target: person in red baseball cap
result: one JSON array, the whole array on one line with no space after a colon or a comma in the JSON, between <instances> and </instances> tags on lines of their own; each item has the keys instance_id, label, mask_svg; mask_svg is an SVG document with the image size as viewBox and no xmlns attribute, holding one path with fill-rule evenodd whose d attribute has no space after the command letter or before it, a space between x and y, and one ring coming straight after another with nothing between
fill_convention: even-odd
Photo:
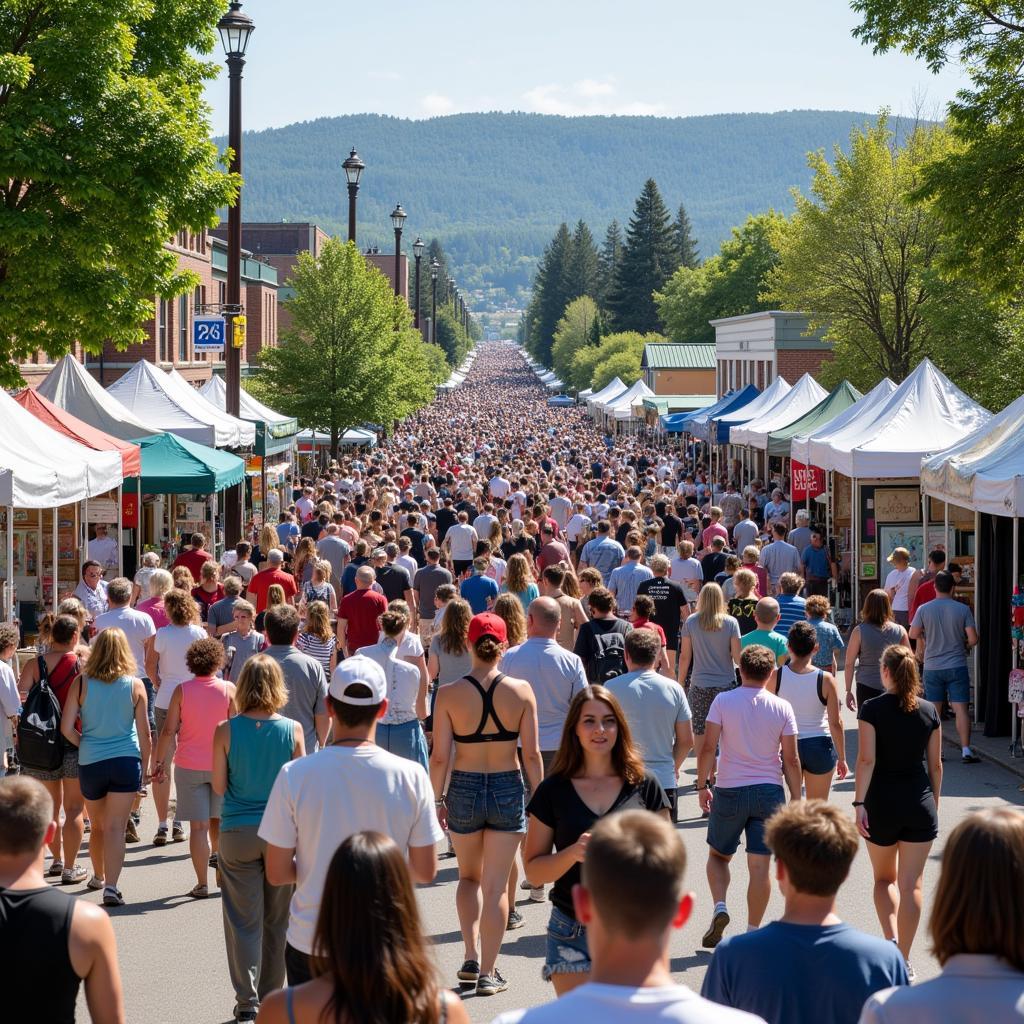
<instances>
[{"instance_id":1,"label":"person in red baseball cap","mask_svg":"<svg viewBox=\"0 0 1024 1024\"><path fill-rule=\"evenodd\" d=\"M434 710L434 728L430 770L440 824L448 829L460 868L457 907L465 947L464 962L457 975L461 984L475 984L477 995L493 995L509 987L495 965L505 931L522 921L511 915L506 891L511 868L526 829L524 785L516 750L521 743L522 766L534 790L544 775L539 745L537 711L532 688L527 681L506 676L498 670L498 662L507 645L506 625L500 617L487 611L472 617L467 634L473 666L469 675L438 690ZM455 755L448 788L444 789L453 744Z\"/></svg>"}]
</instances>

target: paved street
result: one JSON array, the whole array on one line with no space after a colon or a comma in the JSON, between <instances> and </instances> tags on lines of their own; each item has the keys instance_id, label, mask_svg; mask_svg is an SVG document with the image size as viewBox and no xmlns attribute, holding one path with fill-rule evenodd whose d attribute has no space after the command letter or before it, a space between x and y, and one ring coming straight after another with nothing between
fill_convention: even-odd
<instances>
[{"instance_id":1,"label":"paved street","mask_svg":"<svg viewBox=\"0 0 1024 1024\"><path fill-rule=\"evenodd\" d=\"M220 901L216 892L205 902L195 902L184 896L193 883L186 844L152 848L153 814L150 802L141 832L145 841L129 849L122 885L129 906L112 912L126 992L127 1020L139 1024L219 1024L232 1019L232 1000L224 953ZM486 999L467 998L471 1019L486 1023L501 1010L547 1001L554 993L540 978L548 906L520 902L527 925L509 935L498 965L512 984L506 993ZM705 826L697 815L696 799L692 792L683 800L686 816L679 826L689 850L688 884L697 894L696 916L673 938L671 967L679 979L698 991L710 954L699 946L711 907L704 878ZM944 835L965 814L978 808L1024 803L1019 778L990 763L962 767L955 749L946 745L947 761L940 815ZM453 982L463 954L454 906L455 861L442 859L436 884L419 891L427 928L434 939L442 975ZM841 894L840 913L849 922L874 934L878 932L871 896L870 865L862 851ZM737 858L729 905L733 917L732 934L745 925L745 873L742 855ZM927 953L928 938L920 931L912 959L920 980L937 973L937 965ZM938 846L925 875L925 916L938 875ZM852 799L853 779L835 786L833 797L846 806ZM848 743L855 744L856 730L852 715L846 712ZM768 916L781 913L781 900L775 892ZM83 1001L79 1019L88 1020ZM98 893L83 896L98 902ZM693 772L692 757L686 767Z\"/></svg>"}]
</instances>

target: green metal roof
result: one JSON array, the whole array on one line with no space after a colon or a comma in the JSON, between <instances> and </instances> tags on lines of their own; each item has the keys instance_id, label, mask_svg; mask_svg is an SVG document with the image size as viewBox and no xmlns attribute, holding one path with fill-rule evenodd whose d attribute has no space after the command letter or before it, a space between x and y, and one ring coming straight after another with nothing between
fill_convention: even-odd
<instances>
[{"instance_id":1,"label":"green metal roof","mask_svg":"<svg viewBox=\"0 0 1024 1024\"><path fill-rule=\"evenodd\" d=\"M644 408L655 411L661 415L670 412L689 411L707 408L718 400L715 395L657 395L645 397L642 402Z\"/></svg>"},{"instance_id":2,"label":"green metal roof","mask_svg":"<svg viewBox=\"0 0 1024 1024\"><path fill-rule=\"evenodd\" d=\"M654 369L703 369L714 370L716 365L715 348L714 343L652 343L645 346L641 366Z\"/></svg>"},{"instance_id":3,"label":"green metal roof","mask_svg":"<svg viewBox=\"0 0 1024 1024\"><path fill-rule=\"evenodd\" d=\"M829 395L795 421L780 429L769 434L766 454L770 456L790 456L792 438L798 435L811 434L851 406L863 396L860 392L844 379Z\"/></svg>"}]
</instances>

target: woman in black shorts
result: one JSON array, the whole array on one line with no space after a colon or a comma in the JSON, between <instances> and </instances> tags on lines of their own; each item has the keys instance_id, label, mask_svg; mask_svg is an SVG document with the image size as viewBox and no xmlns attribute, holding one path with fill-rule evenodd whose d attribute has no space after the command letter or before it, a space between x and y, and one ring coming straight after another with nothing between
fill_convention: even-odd
<instances>
[{"instance_id":1,"label":"woman in black shorts","mask_svg":"<svg viewBox=\"0 0 1024 1024\"><path fill-rule=\"evenodd\" d=\"M516 749L521 743L523 766L532 790L541 783L543 768L539 749L537 711L532 688L527 681L504 676L497 667L508 640L505 622L494 613L481 613L470 621L468 639L473 661L470 675L438 689L435 700L430 771L441 828L447 828L457 857L459 874L456 902L466 955L458 975L459 981L476 985L476 995L491 995L506 990L507 983L494 966L509 919L507 888L512 865L526 828L524 786ZM453 746L454 760L446 794L442 796Z\"/></svg>"},{"instance_id":2,"label":"woman in black shorts","mask_svg":"<svg viewBox=\"0 0 1024 1024\"><path fill-rule=\"evenodd\" d=\"M874 875L874 902L884 936L897 943L914 978L908 959L921 914L923 870L938 829L937 814L942 776L940 723L933 705L921 699L921 685L914 656L908 646L890 645L881 654L881 677L886 692L865 702L859 709L859 744L854 805L859 832L865 837Z\"/></svg>"}]
</instances>

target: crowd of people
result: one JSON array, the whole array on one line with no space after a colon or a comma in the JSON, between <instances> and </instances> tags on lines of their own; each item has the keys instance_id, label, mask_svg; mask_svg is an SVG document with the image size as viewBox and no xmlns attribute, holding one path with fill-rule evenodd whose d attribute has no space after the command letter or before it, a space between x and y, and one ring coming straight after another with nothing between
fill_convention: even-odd
<instances>
[{"instance_id":1,"label":"crowd of people","mask_svg":"<svg viewBox=\"0 0 1024 1024\"><path fill-rule=\"evenodd\" d=\"M0 709L12 730L0 792L0 947L0 974L13 1018L71 1022L81 981L94 1022L126 1020L113 930L106 913L57 886L85 885L112 914L131 899L124 849L140 840L141 802L152 796L157 820L153 846L188 842L196 901L219 887L234 1018L271 1024L469 1021L459 995L491 996L515 985L500 966L505 935L524 924L516 898L551 902L542 977L552 985L552 1002L498 1017L500 1024L566 1021L795 1022L1011 1021L1024 1017L1024 815L1011 809L971 814L946 837L941 877L928 923L941 977L910 987L925 865L938 834L942 776L940 717L948 704L956 718L964 765L978 761L968 742L966 651L979 640L970 609L954 599L955 568L933 551L927 573L907 572L899 550L886 586L870 592L847 641L832 622L829 595L836 568L824 532L786 502L786 480L711 479L691 452L644 435L604 436L581 408L552 408L514 346L483 344L465 384L400 425L384 444L298 481L291 508L216 561L201 534L186 537L172 566L148 554L134 580L103 578L104 564L87 560L77 593L42 623L38 654L18 677L0 660ZM438 976L413 889L434 880L443 855L454 856L458 877L453 910L465 949L456 978ZM841 922L835 901L863 842L871 862L879 935L868 935ZM700 995L672 977L669 939L694 913L707 923L701 945L712 952ZM696 897L677 823L686 818L707 830L706 897ZM730 932L730 863L743 841L747 864L746 929ZM857 761L848 764L843 706L858 713ZM833 782L854 775L852 807L831 799ZM784 916L764 924L773 884L772 858ZM18 637L0 626L0 659L10 659ZM79 862L86 832L91 871ZM682 773L692 752L693 787Z\"/></svg>"}]
</instances>

